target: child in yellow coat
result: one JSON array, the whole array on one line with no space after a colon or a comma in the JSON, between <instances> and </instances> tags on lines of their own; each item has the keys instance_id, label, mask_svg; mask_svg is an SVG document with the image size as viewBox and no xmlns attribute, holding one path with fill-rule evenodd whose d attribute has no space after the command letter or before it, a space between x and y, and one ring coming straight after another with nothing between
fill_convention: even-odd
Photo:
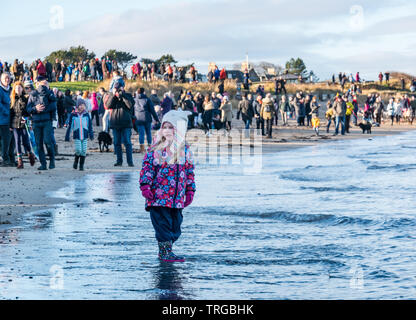
<instances>
[{"instance_id":1,"label":"child in yellow coat","mask_svg":"<svg viewBox=\"0 0 416 320\"><path fill-rule=\"evenodd\" d=\"M311 106L311 113L310 113L312 116L312 126L317 136L319 136L319 128L320 124L319 111L320 106L317 102L317 99L315 95L312 99Z\"/></svg>"}]
</instances>

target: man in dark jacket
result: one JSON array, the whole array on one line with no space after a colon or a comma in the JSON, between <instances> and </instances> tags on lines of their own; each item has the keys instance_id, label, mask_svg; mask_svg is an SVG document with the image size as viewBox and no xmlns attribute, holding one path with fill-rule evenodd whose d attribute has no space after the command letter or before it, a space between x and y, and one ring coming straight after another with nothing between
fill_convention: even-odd
<instances>
[{"instance_id":1,"label":"man in dark jacket","mask_svg":"<svg viewBox=\"0 0 416 320\"><path fill-rule=\"evenodd\" d=\"M134 104L134 100L132 96L124 91L124 89L118 81L114 86L112 91L109 95L107 103L108 105L108 109L111 110L110 121L110 128L113 129L114 142L114 146L117 159L115 166L122 166L123 163L122 148L121 144L123 143L126 149L126 156L129 167L134 167L132 150L131 135L132 134L131 130L133 126L132 120L133 118Z\"/></svg>"},{"instance_id":2,"label":"man in dark jacket","mask_svg":"<svg viewBox=\"0 0 416 320\"><path fill-rule=\"evenodd\" d=\"M57 105L56 98L52 91L49 88L48 80L43 76L39 76L37 80L38 88L30 93L27 108L27 112L32 115L33 129L36 143L38 148L39 158L41 165L37 170L47 170L46 163L46 159L43 145L45 143L50 160L49 169L55 169L55 155L54 146L52 143L52 137L53 131L52 122L53 118L56 113Z\"/></svg>"},{"instance_id":3,"label":"man in dark jacket","mask_svg":"<svg viewBox=\"0 0 416 320\"><path fill-rule=\"evenodd\" d=\"M149 147L152 143L152 136L151 134L152 116L155 121L160 122L157 113L155 112L154 105L151 99L146 96L144 88L140 88L137 93L136 97L134 99L135 102L134 107L134 115L136 120L135 124L138 132L139 133L140 153L145 153L144 139L145 141L145 134L147 137L147 142Z\"/></svg>"},{"instance_id":4,"label":"man in dark jacket","mask_svg":"<svg viewBox=\"0 0 416 320\"><path fill-rule=\"evenodd\" d=\"M339 134L339 126L341 123L341 135L345 135L346 128L345 124L346 118L346 101L342 98L339 96L337 96L333 105L334 112L335 118L335 127L336 127L334 135L335 136Z\"/></svg>"},{"instance_id":5,"label":"man in dark jacket","mask_svg":"<svg viewBox=\"0 0 416 320\"><path fill-rule=\"evenodd\" d=\"M254 113L253 106L251 101L247 99L247 94L244 94L242 101L239 104L238 108L237 119L239 119L241 113L242 119L245 125L245 129L246 137L249 136L249 131L252 121L253 116L254 118Z\"/></svg>"},{"instance_id":6,"label":"man in dark jacket","mask_svg":"<svg viewBox=\"0 0 416 320\"><path fill-rule=\"evenodd\" d=\"M58 82L62 69L62 67L61 62L57 59L56 59L54 67L55 79L56 82Z\"/></svg>"},{"instance_id":7,"label":"man in dark jacket","mask_svg":"<svg viewBox=\"0 0 416 320\"><path fill-rule=\"evenodd\" d=\"M157 97L157 93L156 90L152 90L150 97L149 97L153 104L153 106L161 105L161 102L158 96Z\"/></svg>"},{"instance_id":8,"label":"man in dark jacket","mask_svg":"<svg viewBox=\"0 0 416 320\"><path fill-rule=\"evenodd\" d=\"M53 66L49 61L45 61L45 66L47 78L49 82L52 82L52 80Z\"/></svg>"}]
</instances>

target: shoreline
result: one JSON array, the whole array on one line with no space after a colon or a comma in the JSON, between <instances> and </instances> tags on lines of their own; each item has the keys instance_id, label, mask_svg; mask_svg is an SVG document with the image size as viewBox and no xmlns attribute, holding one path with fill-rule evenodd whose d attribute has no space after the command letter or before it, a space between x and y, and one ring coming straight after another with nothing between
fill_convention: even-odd
<instances>
[{"instance_id":1,"label":"shoreline","mask_svg":"<svg viewBox=\"0 0 416 320\"><path fill-rule=\"evenodd\" d=\"M81 172L72 168L73 160L72 156L73 150L73 144L64 142L65 129L57 129L55 134L60 153L56 158L56 169L42 172L37 172L38 162L34 167L30 167L25 158L25 167L22 171L14 168L0 168L0 174L2 185L0 192L0 226L17 224L19 218L26 213L59 206L74 201L62 198L55 198L47 195L51 192L56 191L66 186L69 181L77 180L87 175L92 175L106 173L136 172L140 169L143 155L135 153L133 155L135 163L135 168L124 167L115 169L113 165L115 161L115 156L112 152L106 153L97 153L98 145L97 141L89 142L89 148L85 171ZM351 133L344 136L332 136L333 130L332 126L329 134L322 133L318 138L311 128L298 128L294 125L287 127L273 127L273 140L263 139L262 154L266 154L279 152L326 143L332 141L362 139L369 139L377 137L395 135L410 131L416 130L416 126L406 125L396 125L392 127L385 125L373 129L373 134L363 134L359 128L351 127ZM138 144L138 137L135 133L132 138L133 148L136 151ZM243 129L235 119L234 128ZM99 127L94 127L96 136L98 135Z\"/></svg>"}]
</instances>

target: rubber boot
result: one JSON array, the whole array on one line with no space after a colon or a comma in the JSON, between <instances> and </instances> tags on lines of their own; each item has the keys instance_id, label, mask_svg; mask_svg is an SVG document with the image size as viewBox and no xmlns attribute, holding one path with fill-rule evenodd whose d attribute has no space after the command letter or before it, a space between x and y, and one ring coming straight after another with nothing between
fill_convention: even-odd
<instances>
[{"instance_id":1,"label":"rubber boot","mask_svg":"<svg viewBox=\"0 0 416 320\"><path fill-rule=\"evenodd\" d=\"M18 164L17 169L23 169L24 167L22 155L18 155Z\"/></svg>"},{"instance_id":2,"label":"rubber boot","mask_svg":"<svg viewBox=\"0 0 416 320\"><path fill-rule=\"evenodd\" d=\"M80 165L79 169L80 171L84 171L85 158L87 157L83 156L80 156Z\"/></svg>"},{"instance_id":3,"label":"rubber boot","mask_svg":"<svg viewBox=\"0 0 416 320\"><path fill-rule=\"evenodd\" d=\"M30 153L29 156L30 165L33 167L34 166L36 162L36 158L34 154L32 153Z\"/></svg>"},{"instance_id":4,"label":"rubber boot","mask_svg":"<svg viewBox=\"0 0 416 320\"><path fill-rule=\"evenodd\" d=\"M159 242L159 259L163 262L167 262L171 263L178 262L185 262L185 258L177 256L172 252L172 243L173 242L169 241L167 242Z\"/></svg>"},{"instance_id":5,"label":"rubber boot","mask_svg":"<svg viewBox=\"0 0 416 320\"><path fill-rule=\"evenodd\" d=\"M73 169L76 170L78 169L78 164L80 157L77 155L75 155L74 163L73 165Z\"/></svg>"}]
</instances>

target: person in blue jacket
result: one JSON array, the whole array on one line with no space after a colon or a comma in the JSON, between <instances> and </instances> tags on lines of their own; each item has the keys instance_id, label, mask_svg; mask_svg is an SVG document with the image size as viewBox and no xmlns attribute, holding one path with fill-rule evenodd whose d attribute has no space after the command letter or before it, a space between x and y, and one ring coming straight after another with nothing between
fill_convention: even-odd
<instances>
[{"instance_id":1,"label":"person in blue jacket","mask_svg":"<svg viewBox=\"0 0 416 320\"><path fill-rule=\"evenodd\" d=\"M74 170L78 169L78 161L79 163L79 170L84 172L84 168L85 160L87 155L88 141L89 137L92 141L94 138L94 134L93 130L92 121L89 114L86 110L86 102L82 99L77 99L77 105L76 110L70 115L69 122L66 134L65 141L68 142L70 141L70 134L73 130L73 136L75 147L75 158L73 166Z\"/></svg>"},{"instance_id":2,"label":"person in blue jacket","mask_svg":"<svg viewBox=\"0 0 416 320\"><path fill-rule=\"evenodd\" d=\"M10 95L11 91L10 84L10 74L5 72L1 74L0 81L0 133L2 149L2 155L3 161L1 166L6 167L14 167L14 159L11 159L9 155L9 151L11 139L10 122L10 108L11 102Z\"/></svg>"}]
</instances>

